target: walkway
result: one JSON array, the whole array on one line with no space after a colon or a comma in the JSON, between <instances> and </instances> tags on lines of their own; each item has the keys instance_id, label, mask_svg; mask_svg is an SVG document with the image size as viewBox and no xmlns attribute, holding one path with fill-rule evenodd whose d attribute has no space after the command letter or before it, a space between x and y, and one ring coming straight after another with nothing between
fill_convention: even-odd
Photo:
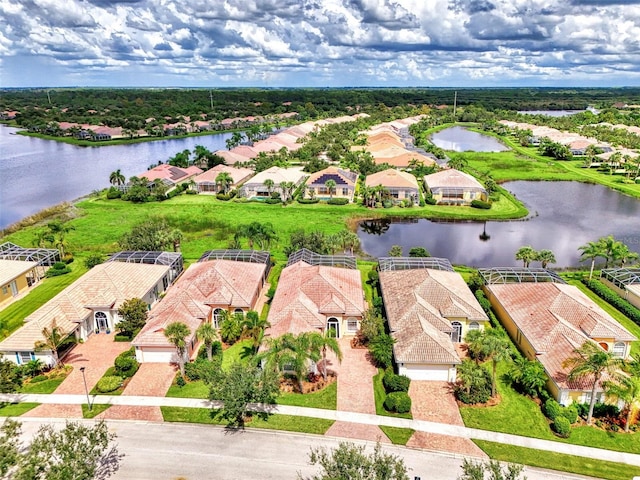
<instances>
[{"instance_id":1,"label":"walkway","mask_svg":"<svg viewBox=\"0 0 640 480\"><path fill-rule=\"evenodd\" d=\"M328 355L328 368L337 373L337 409L346 412L353 412L376 415L372 377L378 372L368 359L368 349L352 349L350 343L350 338L343 337L338 340L343 359L340 364L333 354ZM337 421L327 430L326 435L332 436L390 443L388 438L377 425L359 425L353 422Z\"/></svg>"},{"instance_id":2,"label":"walkway","mask_svg":"<svg viewBox=\"0 0 640 480\"><path fill-rule=\"evenodd\" d=\"M463 438L483 440L594 459L640 466L640 455L607 450L508 434L420 420L414 420L350 412L287 406L270 406L265 407L255 406L254 410L261 410L265 408L270 412L298 416L311 417L369 425L382 425L405 428L411 428L418 431ZM172 406L192 408L219 408L219 403L213 403L207 400L164 397L124 396L100 396L100 402L115 405ZM79 405L86 402L86 395L30 394L0 394L0 401L9 403L26 402L49 404Z\"/></svg>"}]
</instances>

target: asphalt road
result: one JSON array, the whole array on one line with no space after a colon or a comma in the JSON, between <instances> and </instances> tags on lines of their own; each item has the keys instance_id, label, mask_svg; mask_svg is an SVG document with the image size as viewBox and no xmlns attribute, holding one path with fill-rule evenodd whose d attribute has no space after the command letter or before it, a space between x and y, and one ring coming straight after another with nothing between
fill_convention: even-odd
<instances>
[{"instance_id":1,"label":"asphalt road","mask_svg":"<svg viewBox=\"0 0 640 480\"><path fill-rule=\"evenodd\" d=\"M249 430L238 432L229 432L220 427L169 423L164 424L110 421L110 429L117 434L118 450L124 454L119 471L111 478L125 480L272 480L296 479L300 473L305 478L317 472L317 467L308 464L308 455L311 447L335 448L343 440L328 437L271 431ZM455 480L461 472L462 459L452 456L393 446L383 446L385 451L401 456L409 469L409 478L413 480L418 476L422 480L432 479ZM583 478L534 469L526 469L525 474L529 480L553 480ZM26 438L35 433L41 421L21 419ZM373 449L373 443L353 441ZM51 420L63 426L65 421Z\"/></svg>"}]
</instances>

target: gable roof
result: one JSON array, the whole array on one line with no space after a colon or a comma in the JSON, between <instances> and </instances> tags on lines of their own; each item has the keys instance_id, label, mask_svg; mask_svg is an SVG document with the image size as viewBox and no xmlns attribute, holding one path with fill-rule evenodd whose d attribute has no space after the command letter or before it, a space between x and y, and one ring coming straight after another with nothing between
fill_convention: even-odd
<instances>
[{"instance_id":1,"label":"gable roof","mask_svg":"<svg viewBox=\"0 0 640 480\"><path fill-rule=\"evenodd\" d=\"M252 184L264 184L265 180L270 179L272 180L277 187L281 182L290 181L296 184L304 178L306 174L299 167L285 168L274 166L259 173L253 177L249 183Z\"/></svg>"},{"instance_id":2,"label":"gable roof","mask_svg":"<svg viewBox=\"0 0 640 480\"><path fill-rule=\"evenodd\" d=\"M6 260L0 258L0 286L5 286L18 277L28 272L32 269L38 266L38 262L17 260Z\"/></svg>"},{"instance_id":3,"label":"gable roof","mask_svg":"<svg viewBox=\"0 0 640 480\"><path fill-rule=\"evenodd\" d=\"M469 321L486 322L488 318L459 273L449 271L420 268L416 269L380 271L380 282L391 335L397 341L394 345L394 355L397 361L403 363L456 364L461 362L450 337L452 331L451 322L457 319L465 318Z\"/></svg>"},{"instance_id":4,"label":"gable roof","mask_svg":"<svg viewBox=\"0 0 640 480\"><path fill-rule=\"evenodd\" d=\"M216 165L216 166L208 170L194 178L195 184L208 182L209 183L215 183L218 175L223 172L228 173L233 180L233 184L235 185L251 177L254 173L252 169L246 168L237 168L226 165Z\"/></svg>"},{"instance_id":5,"label":"gable roof","mask_svg":"<svg viewBox=\"0 0 640 480\"><path fill-rule=\"evenodd\" d=\"M483 185L471 175L455 169L450 168L425 176L424 181L428 188L432 189L446 187L450 187L476 189L484 190Z\"/></svg>"},{"instance_id":6,"label":"gable roof","mask_svg":"<svg viewBox=\"0 0 640 480\"><path fill-rule=\"evenodd\" d=\"M391 168L367 176L365 180L365 185L371 187L381 185L388 188L408 188L419 189L418 182L415 176L407 172L406 172Z\"/></svg>"},{"instance_id":7,"label":"gable roof","mask_svg":"<svg viewBox=\"0 0 640 480\"><path fill-rule=\"evenodd\" d=\"M562 366L563 362L570 356L572 351L582 345L585 341L601 339L612 339L616 341L633 341L637 339L575 286L557 283L543 282L533 283L492 284L487 287L535 350L536 356L543 365L549 376L562 388L583 389L590 387L588 379L569 382L566 377L570 369Z\"/></svg>"},{"instance_id":8,"label":"gable roof","mask_svg":"<svg viewBox=\"0 0 640 480\"><path fill-rule=\"evenodd\" d=\"M296 334L324 328L327 317L333 315L361 317L366 308L360 274L358 270L320 265L311 265L303 261L299 261L283 269L279 280L277 289L270 308L268 319L271 326L267 331L268 336L277 337L288 332Z\"/></svg>"},{"instance_id":9,"label":"gable roof","mask_svg":"<svg viewBox=\"0 0 640 480\"><path fill-rule=\"evenodd\" d=\"M182 182L195 175L202 173L200 168L193 166L187 168L183 168L166 164L161 164L139 175L139 178L146 178L150 181L158 179L163 180L167 180L173 183Z\"/></svg>"}]
</instances>

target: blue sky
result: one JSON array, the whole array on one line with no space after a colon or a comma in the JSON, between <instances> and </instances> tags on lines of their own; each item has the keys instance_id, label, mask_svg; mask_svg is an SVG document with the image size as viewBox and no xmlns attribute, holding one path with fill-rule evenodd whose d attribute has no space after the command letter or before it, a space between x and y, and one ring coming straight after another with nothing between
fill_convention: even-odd
<instances>
[{"instance_id":1,"label":"blue sky","mask_svg":"<svg viewBox=\"0 0 640 480\"><path fill-rule=\"evenodd\" d=\"M640 1L604 0L102 0L0 0L0 87L57 86L243 86L280 87L403 86L640 86Z\"/></svg>"}]
</instances>

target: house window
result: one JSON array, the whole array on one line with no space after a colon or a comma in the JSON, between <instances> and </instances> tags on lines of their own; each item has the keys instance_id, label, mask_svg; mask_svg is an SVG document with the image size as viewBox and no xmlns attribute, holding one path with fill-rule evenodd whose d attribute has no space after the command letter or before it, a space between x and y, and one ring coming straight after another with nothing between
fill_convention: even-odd
<instances>
[{"instance_id":1,"label":"house window","mask_svg":"<svg viewBox=\"0 0 640 480\"><path fill-rule=\"evenodd\" d=\"M220 324L224 318L224 310L220 308L216 308L213 312L212 319L213 326L216 328L219 328Z\"/></svg>"},{"instance_id":2,"label":"house window","mask_svg":"<svg viewBox=\"0 0 640 480\"><path fill-rule=\"evenodd\" d=\"M21 364L25 364L32 360L33 356L33 352L19 352L20 362Z\"/></svg>"},{"instance_id":3,"label":"house window","mask_svg":"<svg viewBox=\"0 0 640 480\"><path fill-rule=\"evenodd\" d=\"M455 321L451 323L453 330L451 334L451 339L453 343L458 343L461 341L462 333L462 324L459 322Z\"/></svg>"},{"instance_id":4,"label":"house window","mask_svg":"<svg viewBox=\"0 0 640 480\"><path fill-rule=\"evenodd\" d=\"M356 332L358 328L358 322L356 319L352 319L350 318L348 319L347 320L347 330L350 332Z\"/></svg>"},{"instance_id":5,"label":"house window","mask_svg":"<svg viewBox=\"0 0 640 480\"><path fill-rule=\"evenodd\" d=\"M620 358L624 358L626 347L624 343L622 342L617 342L614 344L613 351L613 356L616 357Z\"/></svg>"},{"instance_id":6,"label":"house window","mask_svg":"<svg viewBox=\"0 0 640 480\"><path fill-rule=\"evenodd\" d=\"M339 321L336 317L332 317L328 319L327 324L326 330L327 332L327 336L334 338L339 338L340 336L339 325Z\"/></svg>"},{"instance_id":7,"label":"house window","mask_svg":"<svg viewBox=\"0 0 640 480\"><path fill-rule=\"evenodd\" d=\"M470 330L478 330L479 328L479 323L474 321L472 322L470 322L468 328Z\"/></svg>"},{"instance_id":8,"label":"house window","mask_svg":"<svg viewBox=\"0 0 640 480\"><path fill-rule=\"evenodd\" d=\"M8 287L6 285L2 287L2 293L3 295L7 295L8 291Z\"/></svg>"},{"instance_id":9,"label":"house window","mask_svg":"<svg viewBox=\"0 0 640 480\"><path fill-rule=\"evenodd\" d=\"M349 196L349 189L347 188L343 188L342 191L342 195L345 196Z\"/></svg>"},{"instance_id":10,"label":"house window","mask_svg":"<svg viewBox=\"0 0 640 480\"><path fill-rule=\"evenodd\" d=\"M234 314L237 314L244 315L244 311L240 308L236 308L234 311Z\"/></svg>"}]
</instances>

